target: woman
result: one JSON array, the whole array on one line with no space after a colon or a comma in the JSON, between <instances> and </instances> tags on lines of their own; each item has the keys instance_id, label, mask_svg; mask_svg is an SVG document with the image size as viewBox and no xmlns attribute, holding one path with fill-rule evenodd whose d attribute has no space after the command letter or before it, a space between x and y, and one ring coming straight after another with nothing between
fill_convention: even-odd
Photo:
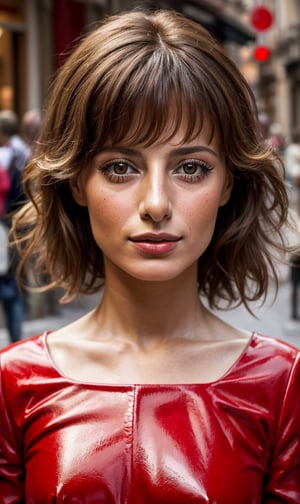
<instances>
[{"instance_id":1,"label":"woman","mask_svg":"<svg viewBox=\"0 0 300 504\"><path fill-rule=\"evenodd\" d=\"M57 331L36 336L1 351L0 496L3 503L31 502L138 503L300 503L300 411L297 396L300 384L299 350L277 340L232 327L214 315L212 310L221 303L246 305L267 295L270 270L276 279L275 253L286 251L283 229L287 219L287 198L279 161L261 140L253 96L242 76L218 45L201 26L171 11L145 12L133 11L108 18L80 43L59 74L50 98L35 158L27 168L24 181L29 201L14 220L14 234L22 251L21 274L34 256L37 279L47 273L50 287L65 288L64 302L81 293L96 293L104 280L104 290L98 306L84 317Z\"/></svg>"}]
</instances>

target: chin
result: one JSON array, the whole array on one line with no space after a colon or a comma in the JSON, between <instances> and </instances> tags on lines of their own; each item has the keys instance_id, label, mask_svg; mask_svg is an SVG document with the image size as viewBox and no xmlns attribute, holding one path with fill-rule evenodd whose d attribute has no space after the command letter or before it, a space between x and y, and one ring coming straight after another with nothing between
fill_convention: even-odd
<instances>
[{"instance_id":1,"label":"chin","mask_svg":"<svg viewBox=\"0 0 300 504\"><path fill-rule=\"evenodd\" d=\"M154 268L149 267L151 266L146 266L142 271L128 272L131 277L141 281L148 282L166 282L174 280L184 273L182 269L178 270L179 269L158 268L160 269Z\"/></svg>"}]
</instances>

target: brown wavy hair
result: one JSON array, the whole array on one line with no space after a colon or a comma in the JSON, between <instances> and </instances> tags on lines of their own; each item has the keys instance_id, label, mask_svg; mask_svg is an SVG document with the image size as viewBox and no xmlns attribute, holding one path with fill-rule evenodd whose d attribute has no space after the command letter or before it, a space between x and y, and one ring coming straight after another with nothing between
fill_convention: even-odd
<instances>
[{"instance_id":1,"label":"brown wavy hair","mask_svg":"<svg viewBox=\"0 0 300 504\"><path fill-rule=\"evenodd\" d=\"M105 18L100 25L81 40L58 73L48 100L42 130L38 141L34 157L25 170L23 182L29 202L14 217L13 234L20 250L19 279L29 265L34 271L37 284L42 278L42 288L63 287L66 301L81 293L96 292L104 277L103 256L92 235L87 209L78 205L73 199L70 189L70 181L75 179L107 142L116 143L125 139L133 144L149 145L165 133L170 114L175 118L169 137L177 131L187 114L185 141L195 137L207 119L212 126L212 134L218 133L228 169L234 180L232 195L228 203L220 208L212 241L199 260L198 276L200 293L206 296L211 307L216 307L221 299L236 304L244 303L249 310L249 301L265 298L271 273L277 283L276 264L273 253L287 250L284 238L284 226L287 220L288 204L282 163L263 140L257 116L256 104L251 90L238 69L223 49L202 26L171 10L148 11L135 10Z\"/></svg>"}]
</instances>

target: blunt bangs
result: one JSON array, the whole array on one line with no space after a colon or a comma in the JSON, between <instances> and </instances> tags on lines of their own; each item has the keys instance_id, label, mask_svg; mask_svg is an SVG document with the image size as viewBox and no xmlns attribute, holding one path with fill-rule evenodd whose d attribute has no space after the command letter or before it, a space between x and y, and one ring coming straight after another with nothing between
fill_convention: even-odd
<instances>
[{"instance_id":1,"label":"blunt bangs","mask_svg":"<svg viewBox=\"0 0 300 504\"><path fill-rule=\"evenodd\" d=\"M103 93L97 93L92 100L88 122L91 126L92 135L90 139L90 155L95 155L106 144L114 145L123 142L134 145L141 144L147 146L162 138L167 141L175 135L180 127L184 124L185 132L184 142L192 139L200 133L204 123L211 125L210 139L220 127L205 85L199 87L199 80L191 74L188 68L184 68L180 60L164 51L155 50L152 55L136 62L128 75L128 61L124 61L124 71L118 84L118 89L110 95L107 105L103 107ZM99 119L103 113L105 111L102 123L104 127L99 129ZM109 125L108 129L105 125Z\"/></svg>"}]
</instances>

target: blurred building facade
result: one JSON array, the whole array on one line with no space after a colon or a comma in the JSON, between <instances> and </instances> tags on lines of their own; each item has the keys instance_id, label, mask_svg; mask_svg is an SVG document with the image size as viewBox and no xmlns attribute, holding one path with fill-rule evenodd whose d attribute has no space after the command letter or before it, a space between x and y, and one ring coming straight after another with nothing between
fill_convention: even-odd
<instances>
[{"instance_id":1,"label":"blurred building facade","mask_svg":"<svg viewBox=\"0 0 300 504\"><path fill-rule=\"evenodd\" d=\"M270 48L271 54L270 58L264 63L260 65L259 82L259 88L262 104L271 121L282 125L283 130L286 134L287 143L291 142L300 128L300 0L267 0L263 3L274 13L274 22L270 30L261 36L263 43Z\"/></svg>"},{"instance_id":2,"label":"blurred building facade","mask_svg":"<svg viewBox=\"0 0 300 504\"><path fill-rule=\"evenodd\" d=\"M249 81L256 95L260 110L266 113L271 123L276 122L281 124L289 142L292 138L295 132L300 126L300 0L164 0L160 1L134 0L0 0L0 108L11 108L20 115L30 108L41 108L57 69L63 62L74 41L91 28L105 15L139 6L150 7L174 8L204 25L220 40L240 67ZM251 11L258 5L267 6L274 14L274 22L269 30L262 34L256 33L250 21ZM253 49L258 42L269 46L271 57L265 62L257 62L253 56Z\"/></svg>"}]
</instances>

